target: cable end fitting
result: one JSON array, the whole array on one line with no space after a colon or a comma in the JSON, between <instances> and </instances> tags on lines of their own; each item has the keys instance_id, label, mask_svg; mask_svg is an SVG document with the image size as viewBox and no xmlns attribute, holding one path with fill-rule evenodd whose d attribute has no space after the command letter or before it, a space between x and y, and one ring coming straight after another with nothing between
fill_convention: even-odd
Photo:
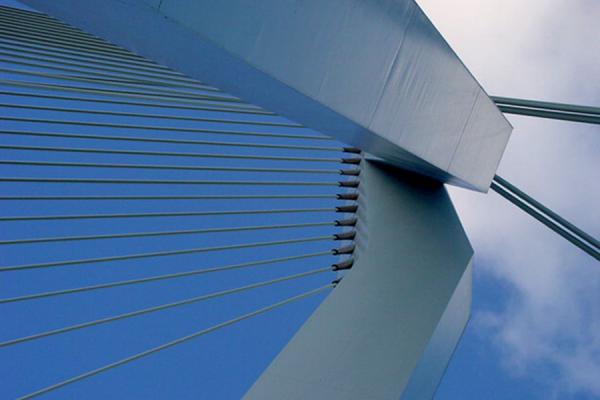
<instances>
[{"instance_id":1,"label":"cable end fitting","mask_svg":"<svg viewBox=\"0 0 600 400\"><path fill-rule=\"evenodd\" d=\"M345 193L337 194L336 197L339 200L358 200L358 193L354 192L356 193Z\"/></svg>"},{"instance_id":2,"label":"cable end fitting","mask_svg":"<svg viewBox=\"0 0 600 400\"><path fill-rule=\"evenodd\" d=\"M360 169L351 169L349 170L340 170L340 174L346 176L359 176L360 174Z\"/></svg>"},{"instance_id":3,"label":"cable end fitting","mask_svg":"<svg viewBox=\"0 0 600 400\"><path fill-rule=\"evenodd\" d=\"M342 206L336 206L335 208L336 212L345 213L356 213L358 206L356 205L346 205Z\"/></svg>"},{"instance_id":4,"label":"cable end fitting","mask_svg":"<svg viewBox=\"0 0 600 400\"><path fill-rule=\"evenodd\" d=\"M350 231L343 232L335 234L334 235L334 240L352 240L354 239L356 235L356 231L352 230Z\"/></svg>"},{"instance_id":5,"label":"cable end fitting","mask_svg":"<svg viewBox=\"0 0 600 400\"><path fill-rule=\"evenodd\" d=\"M332 271L335 271L348 270L352 268L354 261L353 257L338 263L332 264Z\"/></svg>"},{"instance_id":6,"label":"cable end fitting","mask_svg":"<svg viewBox=\"0 0 600 400\"><path fill-rule=\"evenodd\" d=\"M338 182L338 186L342 187L357 188L359 185L359 181L357 180L355 181L342 181Z\"/></svg>"},{"instance_id":7,"label":"cable end fitting","mask_svg":"<svg viewBox=\"0 0 600 400\"><path fill-rule=\"evenodd\" d=\"M336 249L332 249L332 254L335 255L353 254L355 247L353 244L352 245L344 246Z\"/></svg>"},{"instance_id":8,"label":"cable end fitting","mask_svg":"<svg viewBox=\"0 0 600 400\"><path fill-rule=\"evenodd\" d=\"M340 161L344 164L348 164L359 165L361 161L361 159L359 158L344 158Z\"/></svg>"},{"instance_id":9,"label":"cable end fitting","mask_svg":"<svg viewBox=\"0 0 600 400\"><path fill-rule=\"evenodd\" d=\"M348 226L352 227L356 226L357 220L356 218L350 218L352 219L348 219L338 220L334 221L334 225L337 226Z\"/></svg>"}]
</instances>

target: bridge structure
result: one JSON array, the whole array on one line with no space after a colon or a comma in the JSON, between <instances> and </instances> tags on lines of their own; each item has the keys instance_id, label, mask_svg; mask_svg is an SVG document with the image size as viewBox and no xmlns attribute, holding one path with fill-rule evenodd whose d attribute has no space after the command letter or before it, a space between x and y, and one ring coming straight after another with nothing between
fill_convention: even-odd
<instances>
[{"instance_id":1,"label":"bridge structure","mask_svg":"<svg viewBox=\"0 0 600 400\"><path fill-rule=\"evenodd\" d=\"M596 259L600 259L600 242L495 174L512 130L504 113L600 124L600 111L596 108L488 96L413 0L304 2L266 0L253 5L243 1L108 0L101 2L67 0L23 1L41 12L0 7L0 121L2 184L3 261L0 270L7 292L0 299L1 312L19 306L23 316L11 327L12 337L0 338L0 350L19 356L22 348L97 329L103 337L119 331L109 328L126 321L163 315L165 340L98 366L49 382L24 379L22 391L6 395L26 399L60 393L91 377L187 343L205 340L303 301L314 301L310 315L297 315L298 330L273 352L274 358L241 393L227 394L248 399L432 399L470 316L473 251L444 186L448 184L482 192L494 190ZM92 295L91 319L55 325L63 310L86 298ZM168 314L205 305L199 312L204 323L181 332ZM141 296L127 310L103 315L101 298L123 304L133 292ZM217 308L216 299L238 297L237 307ZM149 306L143 302L153 296L169 300ZM235 348L231 341L219 345Z\"/></svg>"}]
</instances>

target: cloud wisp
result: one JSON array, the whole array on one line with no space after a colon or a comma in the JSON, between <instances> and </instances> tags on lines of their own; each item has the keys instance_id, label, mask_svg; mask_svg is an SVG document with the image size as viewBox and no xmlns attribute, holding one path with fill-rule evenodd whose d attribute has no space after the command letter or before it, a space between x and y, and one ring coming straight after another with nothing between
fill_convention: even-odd
<instances>
[{"instance_id":1,"label":"cloud wisp","mask_svg":"<svg viewBox=\"0 0 600 400\"><path fill-rule=\"evenodd\" d=\"M547 379L544 383L557 396L582 394L600 397L600 264L495 194L480 195L457 189L450 190L477 253L475 268L512 288L501 311L484 310L475 313L473 321L497 346L503 362L510 373L538 380ZM420 0L420 4L488 92L495 95L594 105L600 104L600 31L597 22L600 18L600 3L589 0L533 0L526 2L515 0L498 0L481 2L476 0ZM597 238L600 233L600 127L522 117L509 117L515 129L498 173Z\"/></svg>"}]
</instances>

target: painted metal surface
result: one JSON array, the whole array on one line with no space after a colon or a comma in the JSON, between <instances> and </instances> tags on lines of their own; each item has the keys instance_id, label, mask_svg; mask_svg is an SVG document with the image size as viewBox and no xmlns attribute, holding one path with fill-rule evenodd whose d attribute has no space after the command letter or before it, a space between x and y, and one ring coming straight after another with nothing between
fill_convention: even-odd
<instances>
[{"instance_id":1,"label":"painted metal surface","mask_svg":"<svg viewBox=\"0 0 600 400\"><path fill-rule=\"evenodd\" d=\"M272 363L246 395L246 399L424 399L432 397L469 317L471 300L471 260L473 252L443 185L397 173L389 168L366 162L361 173L361 197L367 197L358 216L362 240L355 265Z\"/></svg>"},{"instance_id":2,"label":"painted metal surface","mask_svg":"<svg viewBox=\"0 0 600 400\"><path fill-rule=\"evenodd\" d=\"M370 152L389 163L447 182L483 191L488 189L512 129L510 125L413 0L366 1L362 0L302 1L264 0L256 3L246 0L206 1L184 0L106 0L101 2L76 0L24 0L28 4L81 28L163 64L226 90L233 94Z\"/></svg>"}]
</instances>

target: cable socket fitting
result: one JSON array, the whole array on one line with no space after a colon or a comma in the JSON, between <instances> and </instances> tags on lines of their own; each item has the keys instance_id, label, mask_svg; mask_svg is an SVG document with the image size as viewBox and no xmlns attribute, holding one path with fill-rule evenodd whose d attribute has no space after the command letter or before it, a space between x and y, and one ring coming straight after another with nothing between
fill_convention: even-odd
<instances>
[{"instance_id":1,"label":"cable socket fitting","mask_svg":"<svg viewBox=\"0 0 600 400\"><path fill-rule=\"evenodd\" d=\"M349 226L353 227L356 226L357 220L356 218L350 218L352 219L348 219L338 220L334 221L334 225L337 226Z\"/></svg>"},{"instance_id":2,"label":"cable socket fitting","mask_svg":"<svg viewBox=\"0 0 600 400\"><path fill-rule=\"evenodd\" d=\"M354 239L356 235L356 231L352 230L350 231L343 232L335 234L334 235L335 240L352 240Z\"/></svg>"},{"instance_id":3,"label":"cable socket fitting","mask_svg":"<svg viewBox=\"0 0 600 400\"><path fill-rule=\"evenodd\" d=\"M332 249L332 254L335 255L353 254L355 247L352 243L352 245L344 246L336 249Z\"/></svg>"},{"instance_id":4,"label":"cable socket fitting","mask_svg":"<svg viewBox=\"0 0 600 400\"><path fill-rule=\"evenodd\" d=\"M354 258L349 258L346 260L342 261L338 263L332 264L332 271L335 271L348 270L352 268L354 262Z\"/></svg>"},{"instance_id":5,"label":"cable socket fitting","mask_svg":"<svg viewBox=\"0 0 600 400\"><path fill-rule=\"evenodd\" d=\"M336 211L336 212L345 213L356 213L358 206L356 205L345 205L343 206L339 206L335 207Z\"/></svg>"},{"instance_id":6,"label":"cable socket fitting","mask_svg":"<svg viewBox=\"0 0 600 400\"><path fill-rule=\"evenodd\" d=\"M336 197L339 200L358 200L359 194L356 192L352 192L354 193L345 193L337 194Z\"/></svg>"}]
</instances>

